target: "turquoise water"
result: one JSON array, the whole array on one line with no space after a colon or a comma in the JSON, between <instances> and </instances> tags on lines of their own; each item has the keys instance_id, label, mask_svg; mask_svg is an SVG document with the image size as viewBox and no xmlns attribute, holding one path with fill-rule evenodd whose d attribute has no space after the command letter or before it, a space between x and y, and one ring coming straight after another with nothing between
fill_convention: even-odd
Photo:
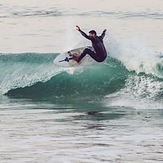
<instances>
[{"instance_id":1,"label":"turquoise water","mask_svg":"<svg viewBox=\"0 0 163 163\"><path fill-rule=\"evenodd\" d=\"M18 0L2 0L0 3L0 40L1 44L0 53L0 127L1 134L0 141L0 162L26 162L85 163L108 162L118 163L131 162L139 163L144 162L152 163L161 162L163 159L162 153L163 149L162 127L163 121L163 102L162 98L163 82L163 69L162 28L163 22L162 1L158 0L146 2L122 0L107 1L107 0L100 1L96 0L85 1L62 1L56 2L49 0L45 2L36 0L25 2ZM57 55L61 52L75 48L90 45L90 42L85 39L74 29L77 24L87 33L90 29L95 29L99 35L106 27L107 31L104 41L107 50L108 56L105 62L101 63L94 62L90 65L83 67L65 68L54 65L53 61Z\"/></svg>"}]
</instances>

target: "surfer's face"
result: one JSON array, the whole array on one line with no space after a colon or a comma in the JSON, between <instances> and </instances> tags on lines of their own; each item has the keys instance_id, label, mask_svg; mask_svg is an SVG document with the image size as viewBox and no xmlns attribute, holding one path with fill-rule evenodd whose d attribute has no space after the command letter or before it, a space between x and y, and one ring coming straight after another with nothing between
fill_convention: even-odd
<instances>
[{"instance_id":1,"label":"surfer's face","mask_svg":"<svg viewBox=\"0 0 163 163\"><path fill-rule=\"evenodd\" d=\"M89 36L94 37L95 37L95 34L93 33L89 33Z\"/></svg>"}]
</instances>

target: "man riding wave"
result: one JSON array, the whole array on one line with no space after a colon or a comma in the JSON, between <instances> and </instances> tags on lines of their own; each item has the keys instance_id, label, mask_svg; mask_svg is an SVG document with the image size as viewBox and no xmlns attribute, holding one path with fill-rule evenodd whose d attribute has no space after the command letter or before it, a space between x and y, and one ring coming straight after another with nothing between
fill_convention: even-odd
<instances>
[{"instance_id":1,"label":"man riding wave","mask_svg":"<svg viewBox=\"0 0 163 163\"><path fill-rule=\"evenodd\" d=\"M94 60L98 62L102 62L106 59L107 55L107 53L105 47L103 43L103 39L105 35L106 29L104 30L100 36L98 36L96 35L96 31L94 30L89 31L89 35L88 35L81 30L79 26L76 26L76 28L85 38L89 39L92 43L93 49L95 50L92 50L88 48L84 49L84 50L80 56L78 57L74 55L73 54L73 59L77 62L79 63L86 54L90 55Z\"/></svg>"}]
</instances>

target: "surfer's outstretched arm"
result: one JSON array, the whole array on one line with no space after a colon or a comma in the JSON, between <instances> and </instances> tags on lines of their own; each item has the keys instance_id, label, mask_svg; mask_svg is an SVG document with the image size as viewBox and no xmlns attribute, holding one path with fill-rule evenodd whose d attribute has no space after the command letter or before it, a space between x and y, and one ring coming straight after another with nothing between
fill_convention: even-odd
<instances>
[{"instance_id":1,"label":"surfer's outstretched arm","mask_svg":"<svg viewBox=\"0 0 163 163\"><path fill-rule=\"evenodd\" d=\"M101 35L102 39L106 36L105 35L106 30L105 28Z\"/></svg>"},{"instance_id":2,"label":"surfer's outstretched arm","mask_svg":"<svg viewBox=\"0 0 163 163\"><path fill-rule=\"evenodd\" d=\"M89 37L86 33L81 30L79 26L76 26L76 29L86 38L90 40L91 40L90 37L90 35Z\"/></svg>"}]
</instances>

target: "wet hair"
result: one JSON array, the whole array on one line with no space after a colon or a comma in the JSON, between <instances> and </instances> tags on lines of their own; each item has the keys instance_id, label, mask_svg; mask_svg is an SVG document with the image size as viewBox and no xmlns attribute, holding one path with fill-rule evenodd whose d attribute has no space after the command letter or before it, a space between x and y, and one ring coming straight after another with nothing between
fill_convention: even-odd
<instances>
[{"instance_id":1,"label":"wet hair","mask_svg":"<svg viewBox=\"0 0 163 163\"><path fill-rule=\"evenodd\" d=\"M91 30L90 32L89 30L89 33L94 34L96 35L96 31L95 30Z\"/></svg>"}]
</instances>

